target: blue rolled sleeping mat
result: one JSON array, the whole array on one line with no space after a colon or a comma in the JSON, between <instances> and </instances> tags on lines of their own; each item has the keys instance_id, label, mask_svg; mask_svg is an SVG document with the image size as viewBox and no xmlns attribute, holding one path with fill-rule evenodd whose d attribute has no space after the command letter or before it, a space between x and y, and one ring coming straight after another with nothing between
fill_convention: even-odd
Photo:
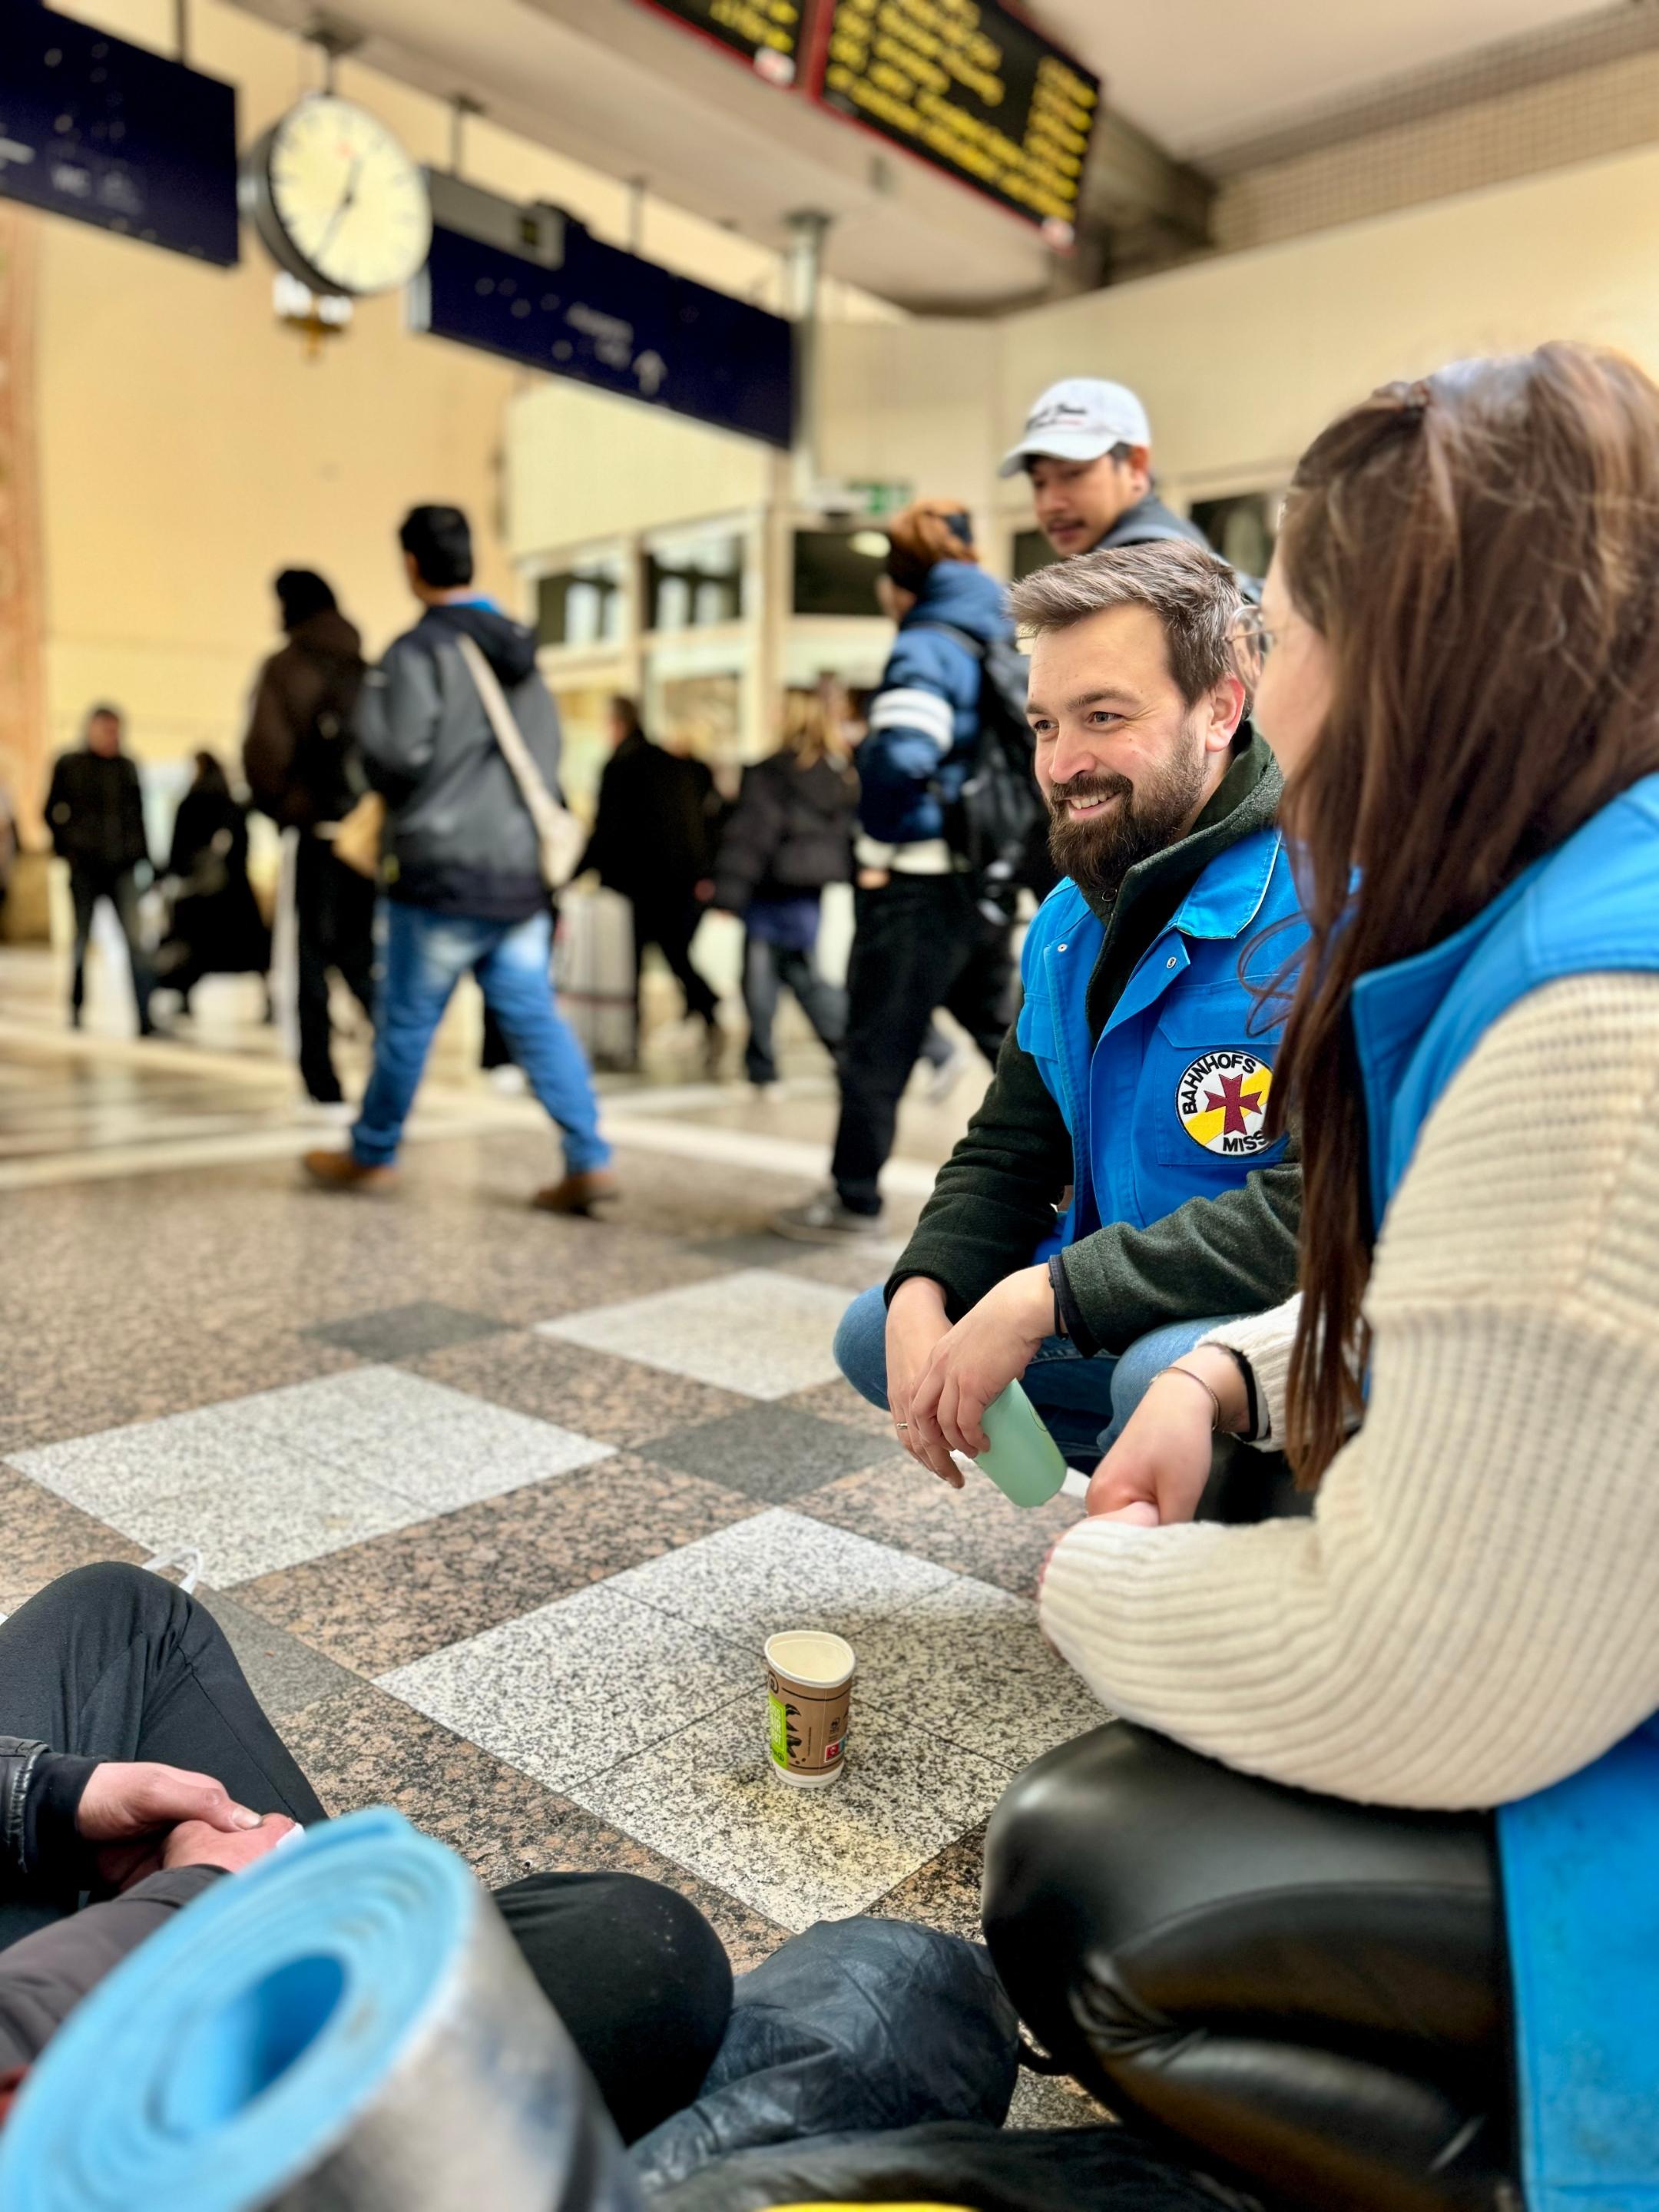
<instances>
[{"instance_id":1,"label":"blue rolled sleeping mat","mask_svg":"<svg viewBox=\"0 0 1659 2212\"><path fill-rule=\"evenodd\" d=\"M12 2212L640 2212L641 2201L593 2086L489 1899L459 1857L386 1809L319 1826L243 1874L218 1882L132 1954L76 2011L31 2074L0 2141L0 2205Z\"/></svg>"}]
</instances>

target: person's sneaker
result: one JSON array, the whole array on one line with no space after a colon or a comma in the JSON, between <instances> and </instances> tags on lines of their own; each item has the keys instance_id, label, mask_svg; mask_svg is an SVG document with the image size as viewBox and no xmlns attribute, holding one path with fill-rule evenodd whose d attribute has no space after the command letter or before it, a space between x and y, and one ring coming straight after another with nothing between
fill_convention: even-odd
<instances>
[{"instance_id":1,"label":"person's sneaker","mask_svg":"<svg viewBox=\"0 0 1659 2212\"><path fill-rule=\"evenodd\" d=\"M311 1179L322 1188L337 1190L357 1190L366 1193L386 1192L395 1188L398 1181L398 1170L392 1164L368 1164L359 1162L351 1152L314 1151L303 1155L302 1166Z\"/></svg>"},{"instance_id":2,"label":"person's sneaker","mask_svg":"<svg viewBox=\"0 0 1659 2212\"><path fill-rule=\"evenodd\" d=\"M865 1215L848 1208L832 1187L799 1206L781 1210L772 1216L771 1227L775 1234L792 1240L822 1244L837 1244L878 1234L882 1226L883 1214Z\"/></svg>"},{"instance_id":3,"label":"person's sneaker","mask_svg":"<svg viewBox=\"0 0 1659 2212\"><path fill-rule=\"evenodd\" d=\"M926 1083L926 1095L930 1103L939 1104L948 1100L966 1068L970 1055L968 1048L960 1042L953 1041L948 1056L930 1066Z\"/></svg>"},{"instance_id":4,"label":"person's sneaker","mask_svg":"<svg viewBox=\"0 0 1659 2212\"><path fill-rule=\"evenodd\" d=\"M487 1080L491 1089L502 1096L522 1097L528 1094L528 1082L523 1069L512 1062L499 1064L487 1071Z\"/></svg>"},{"instance_id":5,"label":"person's sneaker","mask_svg":"<svg viewBox=\"0 0 1659 2212\"><path fill-rule=\"evenodd\" d=\"M356 1120L356 1109L346 1099L320 1100L307 1097L297 1109L301 1117L307 1121L331 1127L349 1127Z\"/></svg>"},{"instance_id":6,"label":"person's sneaker","mask_svg":"<svg viewBox=\"0 0 1659 2212\"><path fill-rule=\"evenodd\" d=\"M535 1208L562 1215L588 1215L596 1206L617 1200L622 1193L618 1176L610 1169L599 1169L589 1171L567 1174L560 1182L536 1192L531 1202Z\"/></svg>"}]
</instances>

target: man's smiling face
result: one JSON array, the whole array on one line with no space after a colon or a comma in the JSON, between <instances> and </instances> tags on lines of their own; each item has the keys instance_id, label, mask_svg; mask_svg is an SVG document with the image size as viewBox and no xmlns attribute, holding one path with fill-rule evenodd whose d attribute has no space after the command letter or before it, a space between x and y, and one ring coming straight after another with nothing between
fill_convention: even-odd
<instances>
[{"instance_id":1,"label":"man's smiling face","mask_svg":"<svg viewBox=\"0 0 1659 2212\"><path fill-rule=\"evenodd\" d=\"M1194 702L1186 701L1170 671L1163 623L1151 607L1131 603L1038 635L1032 646L1028 713L1034 736L1036 775L1051 810L1050 846L1056 866L1098 897L1114 896L1129 867L1186 834L1224 774L1243 704L1243 687L1231 678Z\"/></svg>"}]
</instances>

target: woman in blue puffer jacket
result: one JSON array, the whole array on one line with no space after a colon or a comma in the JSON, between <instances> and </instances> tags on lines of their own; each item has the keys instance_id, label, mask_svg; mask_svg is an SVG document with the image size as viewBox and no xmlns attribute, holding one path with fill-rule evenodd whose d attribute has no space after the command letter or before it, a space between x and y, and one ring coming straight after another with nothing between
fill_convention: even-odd
<instances>
[{"instance_id":1,"label":"woman in blue puffer jacket","mask_svg":"<svg viewBox=\"0 0 1659 2212\"><path fill-rule=\"evenodd\" d=\"M887 525L890 549L879 586L883 607L899 624L857 758L860 785L855 933L848 973L848 1028L841 1064L842 1107L829 1190L775 1218L781 1232L810 1242L840 1243L879 1225L879 1176L892 1146L897 1107L938 1007L947 1007L994 1066L1014 1006L1012 926L981 914L963 862L946 838L946 812L970 772L980 734L982 655L988 646L1013 638L1000 584L980 568L969 515L958 501L921 501Z\"/></svg>"}]
</instances>

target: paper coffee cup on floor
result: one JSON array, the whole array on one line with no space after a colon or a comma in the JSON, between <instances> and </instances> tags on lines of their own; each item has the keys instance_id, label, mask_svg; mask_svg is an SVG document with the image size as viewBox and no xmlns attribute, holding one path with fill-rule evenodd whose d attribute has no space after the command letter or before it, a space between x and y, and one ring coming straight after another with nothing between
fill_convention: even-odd
<instances>
[{"instance_id":1,"label":"paper coffee cup on floor","mask_svg":"<svg viewBox=\"0 0 1659 2212\"><path fill-rule=\"evenodd\" d=\"M799 1787L823 1787L838 1779L844 1769L844 1748L855 1658L852 1647L841 1637L823 1632L793 1631L772 1635L765 1644L769 1704L769 1758L773 1772L781 1779Z\"/></svg>"}]
</instances>

